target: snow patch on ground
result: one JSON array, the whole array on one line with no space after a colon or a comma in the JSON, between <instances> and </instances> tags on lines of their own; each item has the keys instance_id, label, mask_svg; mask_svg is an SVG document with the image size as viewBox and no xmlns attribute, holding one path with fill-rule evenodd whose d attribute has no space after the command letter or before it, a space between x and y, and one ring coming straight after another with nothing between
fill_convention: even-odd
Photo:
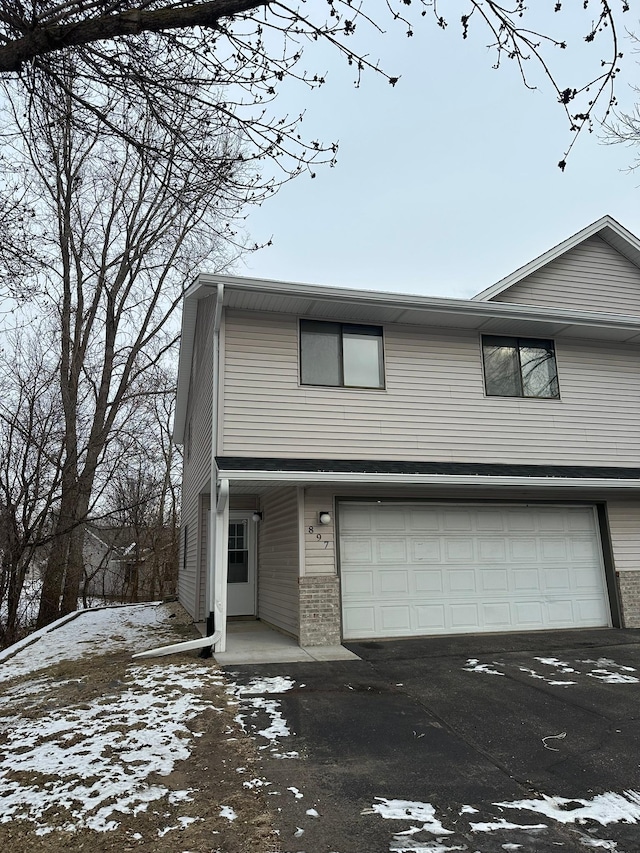
<instances>
[{"instance_id":1,"label":"snow patch on ground","mask_svg":"<svg viewBox=\"0 0 640 853\"><path fill-rule=\"evenodd\" d=\"M292 759L300 757L298 751L281 751L280 739L290 736L291 732L281 710L281 703L275 699L256 694L271 694L287 692L297 685L295 681L287 677L280 676L271 678L253 678L248 685L230 684L226 691L235 697L240 710L234 719L243 732L264 738L267 742L259 749L269 749L271 757L278 759Z\"/></svg>"},{"instance_id":2,"label":"snow patch on ground","mask_svg":"<svg viewBox=\"0 0 640 853\"><path fill-rule=\"evenodd\" d=\"M237 819L237 815L233 808L225 805L220 808L219 816L225 818L230 821Z\"/></svg>"},{"instance_id":3,"label":"snow patch on ground","mask_svg":"<svg viewBox=\"0 0 640 853\"><path fill-rule=\"evenodd\" d=\"M480 672L486 674L501 676L504 676L504 673L493 668L490 664L480 663L478 659L472 659L467 660L466 666L463 667L463 670L471 672Z\"/></svg>"},{"instance_id":4,"label":"snow patch on ground","mask_svg":"<svg viewBox=\"0 0 640 853\"><path fill-rule=\"evenodd\" d=\"M78 660L86 654L95 654L98 640L101 654L126 650L136 653L158 645L165 641L175 641L175 632L167 618L168 608L164 605L145 604L81 611L78 615L55 628L55 639L49 626L26 639L29 645L18 644L18 652L14 654L15 646L3 651L4 662L0 671L0 682L29 674L67 660Z\"/></svg>"},{"instance_id":5,"label":"snow patch on ground","mask_svg":"<svg viewBox=\"0 0 640 853\"><path fill-rule=\"evenodd\" d=\"M450 846L445 844L440 840L436 840L423 842L408 838L404 838L400 836L394 836L389 848L391 853L450 853L450 851L465 851L469 849L464 845L462 846L458 845Z\"/></svg>"},{"instance_id":6,"label":"snow patch on ground","mask_svg":"<svg viewBox=\"0 0 640 853\"><path fill-rule=\"evenodd\" d=\"M235 685L233 689L234 694L239 697L269 693L281 693L289 691L295 686L296 682L288 677L275 676L277 677L253 678L248 685Z\"/></svg>"},{"instance_id":7,"label":"snow patch on ground","mask_svg":"<svg viewBox=\"0 0 640 853\"><path fill-rule=\"evenodd\" d=\"M640 821L640 792L629 790L621 794L611 792L595 795L592 799L553 797L507 802L495 803L498 807L530 811L543 815L559 823L566 824L574 823L581 824L589 820L605 825L618 822L633 823Z\"/></svg>"},{"instance_id":8,"label":"snow patch on ground","mask_svg":"<svg viewBox=\"0 0 640 853\"><path fill-rule=\"evenodd\" d=\"M105 696L81 706L51 710L35 720L15 715L0 717L0 726L6 733L0 749L0 823L19 819L33 822L40 836L54 830L47 816L61 809L68 811L69 821L60 828L70 832L83 827L104 833L117 828L119 815L144 812L151 803L165 798L172 802L189 799L190 791L172 792L162 785L149 785L147 779L151 773L166 775L172 771L176 762L189 757L194 740L186 723L213 705L201 699L201 691L208 686L220 683L220 674L205 664L130 666L127 671L128 688L119 696ZM29 775L28 785L18 779L16 773Z\"/></svg>"},{"instance_id":9,"label":"snow patch on ground","mask_svg":"<svg viewBox=\"0 0 640 853\"><path fill-rule=\"evenodd\" d=\"M516 824L503 819L481 823L470 823L471 832L492 832L500 830L511 830L518 829L528 831L542 830L547 828L547 824Z\"/></svg>"},{"instance_id":10,"label":"snow patch on ground","mask_svg":"<svg viewBox=\"0 0 640 853\"><path fill-rule=\"evenodd\" d=\"M445 835L452 834L452 831L444 828L441 823L435 816L435 809L431 804L414 801L376 797L376 801L370 809L364 811L368 814L377 814L385 819L398 820L415 820L423 824L422 828L413 828L407 831L407 835L415 832L424 831L437 835Z\"/></svg>"},{"instance_id":11,"label":"snow patch on ground","mask_svg":"<svg viewBox=\"0 0 640 853\"><path fill-rule=\"evenodd\" d=\"M633 667L621 665L609 658L600 658L596 660L576 660L573 665L559 659L534 656L533 660L547 668L541 672L534 668L502 661L481 662L477 659L468 659L466 665L462 667L464 671L504 676L510 668L516 667L518 671L523 673L534 679L540 680L552 686L568 687L579 683L574 677L570 680L557 677L561 675L586 676L611 684L621 684L640 683L640 678L630 674L637 671Z\"/></svg>"}]
</instances>

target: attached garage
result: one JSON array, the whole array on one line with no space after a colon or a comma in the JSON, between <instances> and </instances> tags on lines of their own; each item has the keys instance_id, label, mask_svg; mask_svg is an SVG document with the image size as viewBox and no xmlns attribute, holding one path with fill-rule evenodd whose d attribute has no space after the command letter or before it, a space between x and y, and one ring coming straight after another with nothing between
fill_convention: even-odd
<instances>
[{"instance_id":1,"label":"attached garage","mask_svg":"<svg viewBox=\"0 0 640 853\"><path fill-rule=\"evenodd\" d=\"M445 634L611 626L611 614L605 578L596 507L584 505L514 504L407 503L342 501L339 505L339 547L344 639L382 638Z\"/></svg>"}]
</instances>

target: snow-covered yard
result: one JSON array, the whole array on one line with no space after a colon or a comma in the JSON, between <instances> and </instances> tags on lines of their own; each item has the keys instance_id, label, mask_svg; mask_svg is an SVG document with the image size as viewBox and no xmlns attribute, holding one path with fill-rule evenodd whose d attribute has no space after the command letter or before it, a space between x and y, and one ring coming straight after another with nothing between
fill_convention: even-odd
<instances>
[{"instance_id":1,"label":"snow-covered yard","mask_svg":"<svg viewBox=\"0 0 640 853\"><path fill-rule=\"evenodd\" d=\"M216 662L179 654L149 662L131 662L131 653L178 640L187 630L171 605L140 605L81 612L78 616L0 654L0 838L13 851L78 849L86 840L91 850L150 849L157 851L241 851L274 849L273 836L258 787L247 789L243 784L244 774L255 760L254 749L234 719L238 714L236 699L229 693Z\"/></svg>"},{"instance_id":2,"label":"snow-covered yard","mask_svg":"<svg viewBox=\"0 0 640 853\"><path fill-rule=\"evenodd\" d=\"M568 799L550 791L518 799L442 800L435 786L429 798L374 784L346 806L346 820L372 832L382 846L362 849L342 837L334 814L345 805L334 800L331 786L318 789L305 767L304 740L297 733L286 711L297 706L286 698L298 695L307 715L298 721L313 728L312 692L280 666L280 675L256 677L224 675L213 660L199 659L193 652L141 662L130 659L133 653L192 636L183 612L175 605L134 605L82 612L0 654L0 841L10 853L59 853L69 850L175 853L317 853L316 840L331 838L333 853L435 853L545 850L556 844L574 850L598 849L615 853L634 853L616 840L616 827L640 824L640 793L633 781L624 789L590 793ZM558 658L535 654L528 660L470 658L461 667L465 678L499 683L513 672L524 682L544 683L563 694L581 684L605 684L615 691L636 690L640 671L611 657ZM540 749L559 752L566 733L553 731L541 739ZM337 683L347 697L354 692L350 682Z\"/></svg>"}]
</instances>

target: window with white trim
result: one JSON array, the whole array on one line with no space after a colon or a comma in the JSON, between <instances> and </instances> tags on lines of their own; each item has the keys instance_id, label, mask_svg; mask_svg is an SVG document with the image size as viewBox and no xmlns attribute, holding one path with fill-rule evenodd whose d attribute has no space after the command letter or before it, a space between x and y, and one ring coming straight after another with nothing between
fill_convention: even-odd
<instances>
[{"instance_id":1,"label":"window with white trim","mask_svg":"<svg viewBox=\"0 0 640 853\"><path fill-rule=\"evenodd\" d=\"M354 388L384 388L384 369L382 328L378 326L361 325L309 320L300 320L300 380L303 385L349 387Z\"/></svg>"}]
</instances>

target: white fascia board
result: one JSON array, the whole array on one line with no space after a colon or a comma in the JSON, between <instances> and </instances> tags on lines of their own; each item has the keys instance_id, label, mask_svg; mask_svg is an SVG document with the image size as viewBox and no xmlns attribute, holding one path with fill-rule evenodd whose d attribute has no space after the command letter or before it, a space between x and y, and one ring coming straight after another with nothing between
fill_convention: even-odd
<instances>
[{"instance_id":1,"label":"white fascia board","mask_svg":"<svg viewBox=\"0 0 640 853\"><path fill-rule=\"evenodd\" d=\"M368 473L268 471L227 471L221 470L218 475L228 479L230 483L250 480L263 482L324 484L415 485L470 486L493 486L573 488L640 489L640 479L600 478L538 477L478 475L442 475L434 474Z\"/></svg>"},{"instance_id":2,"label":"white fascia board","mask_svg":"<svg viewBox=\"0 0 640 853\"><path fill-rule=\"evenodd\" d=\"M602 237L606 240L606 230L612 231L629 245L629 259L637 265L640 258L640 242L637 237L622 226L610 216L606 215L554 247L508 275L493 285L472 297L472 301L484 302L503 292L525 278L566 253L588 239L603 232Z\"/></svg>"},{"instance_id":3,"label":"white fascia board","mask_svg":"<svg viewBox=\"0 0 640 853\"><path fill-rule=\"evenodd\" d=\"M209 292L212 285L223 283L226 295L235 289L246 292L266 293L286 297L296 296L309 299L328 300L335 304L352 304L357 303L371 307L392 307L399 309L423 310L432 314L442 313L472 316L478 319L478 329L484 320L498 319L525 320L537 322L547 322L551 321L589 328L608 328L628 330L638 333L640 325L637 317L597 312L581 312L572 310L508 303L477 301L472 300L429 297L407 294L348 289L331 286L323 286L219 275L203 275L199 277L200 287L207 286Z\"/></svg>"}]
</instances>

